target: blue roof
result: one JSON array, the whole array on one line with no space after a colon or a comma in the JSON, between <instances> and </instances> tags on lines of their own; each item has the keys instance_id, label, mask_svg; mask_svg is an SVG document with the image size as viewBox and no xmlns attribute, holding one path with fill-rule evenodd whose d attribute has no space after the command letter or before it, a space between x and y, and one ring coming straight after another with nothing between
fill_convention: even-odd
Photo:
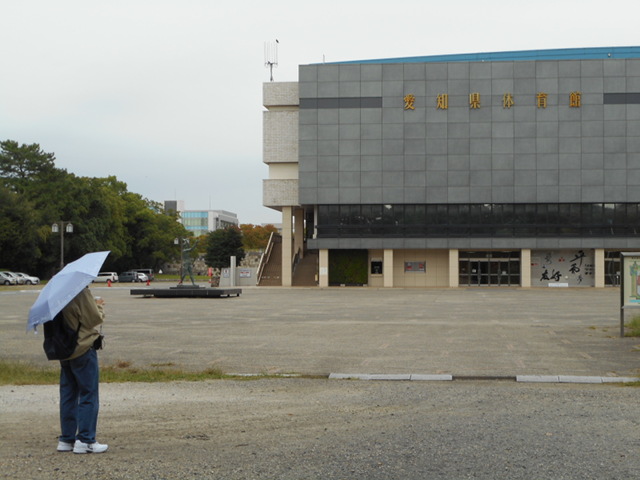
<instances>
[{"instance_id":1,"label":"blue roof","mask_svg":"<svg viewBox=\"0 0 640 480\"><path fill-rule=\"evenodd\" d=\"M535 50L457 54L379 59L335 62L331 62L326 64L353 64L408 63L458 62L506 61L564 60L582 60L615 58L619 59L632 58L640 58L640 46L628 46L626 47L609 47L575 48Z\"/></svg>"}]
</instances>

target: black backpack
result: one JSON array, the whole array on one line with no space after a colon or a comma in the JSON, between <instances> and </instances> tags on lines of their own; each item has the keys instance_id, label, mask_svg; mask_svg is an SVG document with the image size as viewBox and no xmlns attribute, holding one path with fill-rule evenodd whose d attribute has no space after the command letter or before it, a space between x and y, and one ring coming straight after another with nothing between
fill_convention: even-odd
<instances>
[{"instance_id":1,"label":"black backpack","mask_svg":"<svg viewBox=\"0 0 640 480\"><path fill-rule=\"evenodd\" d=\"M43 347L48 360L63 360L71 356L77 347L77 342L80 326L80 322L76 331L68 326L61 311L51 321L44 323L44 340Z\"/></svg>"}]
</instances>

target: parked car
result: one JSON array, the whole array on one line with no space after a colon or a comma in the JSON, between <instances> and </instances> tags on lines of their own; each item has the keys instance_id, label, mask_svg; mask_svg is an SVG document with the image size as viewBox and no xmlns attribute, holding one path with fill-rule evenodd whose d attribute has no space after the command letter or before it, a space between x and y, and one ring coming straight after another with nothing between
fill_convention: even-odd
<instances>
[{"instance_id":1,"label":"parked car","mask_svg":"<svg viewBox=\"0 0 640 480\"><path fill-rule=\"evenodd\" d=\"M131 271L120 273L119 278L119 282L147 282L148 278L145 274L139 272Z\"/></svg>"},{"instance_id":2,"label":"parked car","mask_svg":"<svg viewBox=\"0 0 640 480\"><path fill-rule=\"evenodd\" d=\"M1 271L0 274L0 284L7 285L15 285L17 284L17 280L12 276L11 275L7 275L7 272Z\"/></svg>"},{"instance_id":3,"label":"parked car","mask_svg":"<svg viewBox=\"0 0 640 480\"><path fill-rule=\"evenodd\" d=\"M17 276L14 272L8 271L4 271L3 273L8 276L12 278L16 281L15 284L19 284L20 285L25 283L24 279L20 277Z\"/></svg>"},{"instance_id":4,"label":"parked car","mask_svg":"<svg viewBox=\"0 0 640 480\"><path fill-rule=\"evenodd\" d=\"M36 285L40 283L40 281L39 277L34 276L30 275L20 272L15 272L15 275L20 278L23 279L23 283L27 285Z\"/></svg>"},{"instance_id":5,"label":"parked car","mask_svg":"<svg viewBox=\"0 0 640 480\"><path fill-rule=\"evenodd\" d=\"M149 281L153 281L154 279L154 274L153 269L133 269L134 272L137 272L145 274L149 280Z\"/></svg>"},{"instance_id":6,"label":"parked car","mask_svg":"<svg viewBox=\"0 0 640 480\"><path fill-rule=\"evenodd\" d=\"M98 283L106 283L110 280L112 282L117 282L119 281L119 277L117 273L115 272L100 272L97 277L93 281L93 282Z\"/></svg>"},{"instance_id":7,"label":"parked car","mask_svg":"<svg viewBox=\"0 0 640 480\"><path fill-rule=\"evenodd\" d=\"M144 273L140 272L135 272L137 275L140 282L145 282L149 281L149 277Z\"/></svg>"}]
</instances>

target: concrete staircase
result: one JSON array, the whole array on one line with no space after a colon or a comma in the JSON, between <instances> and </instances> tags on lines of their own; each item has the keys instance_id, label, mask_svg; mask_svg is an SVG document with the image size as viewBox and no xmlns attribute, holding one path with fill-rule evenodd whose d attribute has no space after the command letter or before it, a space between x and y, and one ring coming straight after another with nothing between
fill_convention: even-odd
<instances>
[{"instance_id":1,"label":"concrete staircase","mask_svg":"<svg viewBox=\"0 0 640 480\"><path fill-rule=\"evenodd\" d=\"M303 259L298 264L294 272L292 282L293 286L317 286L316 277L318 270L318 253L315 251L307 251Z\"/></svg>"},{"instance_id":2,"label":"concrete staircase","mask_svg":"<svg viewBox=\"0 0 640 480\"><path fill-rule=\"evenodd\" d=\"M264 268L263 272L258 284L260 286L282 286L282 239L280 235L274 235L272 249L268 262Z\"/></svg>"}]
</instances>

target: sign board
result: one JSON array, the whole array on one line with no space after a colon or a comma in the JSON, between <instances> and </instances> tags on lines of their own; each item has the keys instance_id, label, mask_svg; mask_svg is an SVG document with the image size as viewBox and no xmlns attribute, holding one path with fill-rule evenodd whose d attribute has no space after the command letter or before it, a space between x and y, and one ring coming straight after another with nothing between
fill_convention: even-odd
<instances>
[{"instance_id":1,"label":"sign board","mask_svg":"<svg viewBox=\"0 0 640 480\"><path fill-rule=\"evenodd\" d=\"M621 270L620 275L621 279L620 292L621 290L620 324L620 335L624 336L624 308L640 307L640 252L620 252L621 266Z\"/></svg>"},{"instance_id":2,"label":"sign board","mask_svg":"<svg viewBox=\"0 0 640 480\"><path fill-rule=\"evenodd\" d=\"M404 262L404 271L407 272L416 272L425 273L426 271L426 261L414 261L410 262Z\"/></svg>"},{"instance_id":3,"label":"sign board","mask_svg":"<svg viewBox=\"0 0 640 480\"><path fill-rule=\"evenodd\" d=\"M624 306L635 305L640 305L640 253L623 253L621 255L621 267L622 305Z\"/></svg>"}]
</instances>

